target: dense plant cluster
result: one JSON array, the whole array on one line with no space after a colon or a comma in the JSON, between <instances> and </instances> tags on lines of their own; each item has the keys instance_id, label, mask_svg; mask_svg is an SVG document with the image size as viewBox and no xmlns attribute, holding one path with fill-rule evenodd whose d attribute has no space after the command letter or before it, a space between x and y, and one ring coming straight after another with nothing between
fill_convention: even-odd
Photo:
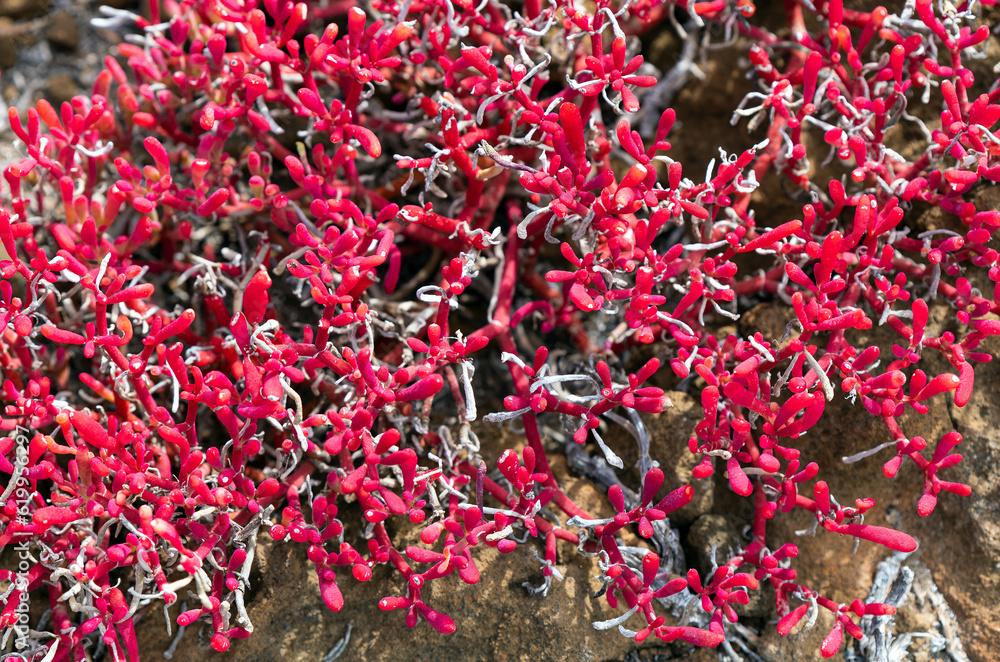
<instances>
[{"instance_id":1,"label":"dense plant cluster","mask_svg":"<svg viewBox=\"0 0 1000 662\"><path fill-rule=\"evenodd\" d=\"M693 2L376 0L369 4L220 0L166 0L144 17L109 8L100 22L128 34L87 95L9 116L23 158L4 169L5 197L0 207L3 418L0 550L25 560L18 570L2 570L4 638L27 660L82 660L98 646L112 660L139 659L133 618L150 604L190 596L176 623L209 622L216 651L253 632L244 601L261 528L275 540L306 545L327 606L342 609L341 582L370 580L375 565L387 565L406 578L406 590L378 604L448 634L456 623L422 599L427 581L478 581L476 546L521 553L539 541L548 591L559 545L599 557L606 598L622 617L595 625L634 637L719 646L750 593L766 583L774 587L783 635L816 606L837 617L821 653L833 656L846 633L861 639L860 616L893 613L889 605L838 602L800 583L793 568L796 545L767 536L768 521L796 509L809 511L823 530L907 552L916 548L911 536L862 521L875 502L864 495L831 495L821 468L797 447L832 399L847 396L886 424L888 446L887 477L912 462L924 478L918 513L929 516L942 491L968 495L969 487L949 479L961 436L952 431L935 444L907 434L898 421L908 409L924 413L935 395L968 402L983 338L1000 333L997 251L987 246L1000 224L1000 211L977 208L966 196L976 183L1000 180L1000 88L969 70L990 42L976 2L909 0L897 12L845 10L841 0L786 0L786 25L776 33L756 23L751 0ZM654 550L625 546L616 534L628 527L659 546L669 514L692 500L690 485L661 496L664 475L651 455L644 419L671 404L652 379L666 370L699 391L704 415L689 439L699 480L724 470L733 491L754 504L751 541L709 575L671 576ZM734 108L733 121L767 134L753 150L719 156L703 174L670 157L674 110L661 106L681 72L697 68L689 56L669 76L643 61L638 36L671 29L696 50L722 39L746 50L756 89ZM611 486L612 519L595 519L567 498L551 471L540 427L556 425L577 443L595 442L613 467L623 464L601 437L603 421L626 426L637 439L643 483L636 493ZM712 334L748 300L783 300L795 314L783 339ZM799 219L759 217L754 190L775 172L802 206ZM474 422L482 418L523 426L524 448L484 458ZM913 232L903 220L913 202L940 207L956 228ZM482 362L497 359L510 371L509 392L500 408ZM890 357L856 340L883 323L899 335ZM653 343L658 355L630 374L619 358L628 347ZM949 303L958 332L928 330L930 305ZM19 605L41 591L51 608L42 624L29 623ZM388 525L418 527L421 546L395 547ZM700 606L676 623L663 605L680 598ZM907 124L926 139L908 151L892 140ZM931 356L942 355L953 371L934 372Z\"/></svg>"}]
</instances>

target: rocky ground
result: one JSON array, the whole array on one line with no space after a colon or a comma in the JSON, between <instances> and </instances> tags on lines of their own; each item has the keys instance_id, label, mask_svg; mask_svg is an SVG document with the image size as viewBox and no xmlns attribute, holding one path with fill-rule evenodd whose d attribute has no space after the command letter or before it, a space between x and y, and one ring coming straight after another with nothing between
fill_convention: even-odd
<instances>
[{"instance_id":1,"label":"rocky ground","mask_svg":"<svg viewBox=\"0 0 1000 662\"><path fill-rule=\"evenodd\" d=\"M149 610L139 625L144 660L334 660L394 661L427 660L593 661L670 659L711 660L717 657L774 662L817 659L819 644L832 624L825 613L812 630L801 627L784 639L774 632L775 613L767 595L744 608L747 626L728 652L636 644L614 632L597 632L590 623L615 616L598 592L596 563L562 548L558 568L565 578L554 583L546 596L528 594L523 585L540 583L539 563L526 552L503 556L490 549L477 553L483 579L473 587L458 581L433 583L430 602L456 620L458 632L444 637L425 626L407 630L400 615L378 611L377 600L398 590L399 579L381 568L368 583L342 582L347 608L336 615L325 608L303 546L275 545L262 536L249 612L257 632L225 654L212 653L202 630L194 625L179 637L175 625L169 635L160 609ZM866 522L894 527L917 537L921 549L903 560L868 542L851 554L851 540L827 535L795 535L809 525L808 518L777 520L771 530L783 540L795 540L802 551L794 564L802 579L833 599L848 601L898 580L909 587L891 630L908 652L896 659L989 662L998 659L1000 603L1000 363L979 366L974 397L963 410L939 401L929 414L903 421L909 434L937 440L946 430L958 429L965 438L959 449L966 459L951 475L973 486L972 497L943 496L932 518L918 518L915 505L922 486L914 467L906 465L894 482L883 478L881 455L847 466L839 458L885 441L884 428L861 408L841 399L829 407L821 425L810 432L804 452L827 469L832 492L844 500L873 495L882 509ZM89 26L98 4L67 0L0 0L0 99L22 112L42 95L55 104L87 89L119 35ZM749 88L734 50L716 52L703 68L708 78L683 90L674 103L682 126L675 143L676 157L704 165L717 154L704 152L705 144L721 144L734 153L760 139L728 124L730 110ZM696 483L696 499L674 518L689 567L710 568L710 550L741 546L749 513L732 495L725 481ZM685 447L698 416L696 401L674 383L665 383L675 407L646 421L653 434L652 455L667 473L670 489L691 481L693 459ZM567 467L564 454L555 454L555 470L571 498L597 516L610 509L599 488ZM746 312L737 325L742 335L761 331L767 339L781 337L790 309L766 302ZM478 433L485 447L519 442L508 430L482 424ZM3 113L0 117L0 162L7 162L17 153ZM665 35L650 38L650 49L667 63L679 47ZM631 441L623 434L608 441L628 466L637 456ZM761 198L784 199L776 182L764 182ZM930 229L946 221L929 213L916 221ZM771 211L792 218L799 210L774 204ZM1000 192L985 188L983 196L1000 208ZM871 341L887 346L891 338L877 329ZM856 646L847 659L869 660ZM995 337L982 351L1000 354ZM941 325L950 311L932 310ZM624 482L639 484L637 473ZM175 620L180 604L168 613Z\"/></svg>"}]
</instances>

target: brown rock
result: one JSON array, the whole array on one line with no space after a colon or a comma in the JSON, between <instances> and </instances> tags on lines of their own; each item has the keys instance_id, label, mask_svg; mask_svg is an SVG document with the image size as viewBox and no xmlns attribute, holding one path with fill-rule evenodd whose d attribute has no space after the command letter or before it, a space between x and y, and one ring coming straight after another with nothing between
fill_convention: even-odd
<instances>
[{"instance_id":1,"label":"brown rock","mask_svg":"<svg viewBox=\"0 0 1000 662\"><path fill-rule=\"evenodd\" d=\"M824 638L834 624L833 616L824 610L820 610L820 614L814 627L810 629L805 626L805 619L789 634L785 636L780 636L773 625L766 626L758 642L757 653L769 662L814 662L823 659L820 655L819 650Z\"/></svg>"},{"instance_id":2,"label":"brown rock","mask_svg":"<svg viewBox=\"0 0 1000 662\"><path fill-rule=\"evenodd\" d=\"M795 318L792 308L779 301L769 301L755 306L743 314L738 322L740 334L744 337L749 337L757 333L761 333L764 341L769 342L779 341L785 334L786 326Z\"/></svg>"},{"instance_id":3,"label":"brown rock","mask_svg":"<svg viewBox=\"0 0 1000 662\"><path fill-rule=\"evenodd\" d=\"M29 18L45 14L48 10L50 5L50 0L0 0L0 16L4 16L18 19Z\"/></svg>"},{"instance_id":4,"label":"brown rock","mask_svg":"<svg viewBox=\"0 0 1000 662\"><path fill-rule=\"evenodd\" d=\"M70 51L76 49L79 43L78 25L73 15L63 9L51 15L48 26L45 30L44 35L51 45L58 49Z\"/></svg>"},{"instance_id":5,"label":"brown rock","mask_svg":"<svg viewBox=\"0 0 1000 662\"><path fill-rule=\"evenodd\" d=\"M707 514L700 517L692 524L686 540L688 548L693 551L693 558L690 559L689 566L696 568L703 576L711 571L715 564L713 561L724 560L728 558L728 550L736 548L739 543L736 530L724 515L714 514ZM715 560L712 556L713 546L715 553Z\"/></svg>"},{"instance_id":6,"label":"brown rock","mask_svg":"<svg viewBox=\"0 0 1000 662\"><path fill-rule=\"evenodd\" d=\"M352 636L340 661L380 661L453 660L478 661L503 660L532 662L586 659L601 660L621 659L637 645L617 632L595 631L591 622L616 616L603 598L595 599L597 567L593 560L570 554L569 565L558 566L566 579L554 582L547 597L528 595L521 582L540 583L539 565L526 550L503 556L493 549L476 549L475 556L483 577L477 585L464 585L456 575L429 583L422 596L428 605L452 617L458 627L456 633L442 636L423 621L411 630L404 623L405 612L382 612L376 605L383 596L406 594L398 575L380 567L369 582L358 583L346 571L337 575L346 605L340 614L328 610L320 598L314 569L301 545L276 545L262 540L260 573L264 578L256 595L249 600L248 613L258 631L248 641L234 641L228 653L218 654L207 647L207 636L199 636L200 624L188 628L173 657L190 662L237 660L248 662L279 660L319 660L344 636L349 622L353 624ZM143 619L138 637L144 647L142 659L157 659L170 643L161 617ZM174 619L179 611L176 607L171 612Z\"/></svg>"},{"instance_id":7,"label":"brown rock","mask_svg":"<svg viewBox=\"0 0 1000 662\"><path fill-rule=\"evenodd\" d=\"M676 391L667 393L673 406L664 412L647 420L651 438L651 457L658 462L665 475L664 493L689 484L695 492L690 504L670 515L673 525L687 525L714 507L714 486L712 480L696 480L691 473L701 459L689 451L688 440L693 435L695 426L701 418L700 406L693 397L683 392Z\"/></svg>"},{"instance_id":8,"label":"brown rock","mask_svg":"<svg viewBox=\"0 0 1000 662\"><path fill-rule=\"evenodd\" d=\"M1000 496L1000 483L995 474L1000 452L995 433L998 421L994 395L1000 373L992 363L976 365L976 395L963 411L952 407L950 397L938 396L929 402L930 412L922 416L909 412L899 420L905 435L928 440L928 457L940 437L956 427L966 436L958 450L965 458L958 466L942 471L942 479L971 483L974 496L963 497L941 492L937 508L930 517L919 517L915 509L924 485L919 472L907 461L894 481L886 480L881 467L892 455L888 450L853 464L844 464L840 458L886 442L886 428L860 405L838 397L828 403L822 420L796 443L805 461L817 461L834 497L841 503L852 503L856 498L873 497L877 506L867 514L864 523L890 527L913 535L922 545L905 564L923 564L959 619L962 645L973 662L993 661L1000 642L994 624L1000 615L996 605L999 585L994 564L1000 553L997 500ZM856 553L852 554L853 540L818 529L814 535L796 535L796 531L810 530L816 519L800 511L778 515L768 525L768 543L795 542L800 552L790 565L799 573L797 581L840 603L867 597L877 565L892 553L870 542L861 542ZM771 627L765 629L758 652L769 660L818 660L818 645L834 623L829 613L822 609L815 628L807 631L801 625L787 637L778 637ZM894 334L885 327L875 327L868 338L858 340L860 346L879 345L887 356ZM921 367L931 374L950 370L942 360L929 358ZM931 324L936 335L944 318L942 309L931 308ZM984 343L980 350L996 354L997 344ZM896 632L909 631L901 623ZM926 648L920 642L912 648Z\"/></svg>"},{"instance_id":9,"label":"brown rock","mask_svg":"<svg viewBox=\"0 0 1000 662\"><path fill-rule=\"evenodd\" d=\"M64 102L68 101L74 96L80 92L80 88L76 81L72 76L65 74L57 74L49 79L46 89L46 98L54 107L58 108Z\"/></svg>"},{"instance_id":10,"label":"brown rock","mask_svg":"<svg viewBox=\"0 0 1000 662\"><path fill-rule=\"evenodd\" d=\"M36 44L35 32L45 24L47 19L41 18L30 21L14 21L8 17L0 15L0 68L9 69L16 64L18 51Z\"/></svg>"},{"instance_id":11,"label":"brown rock","mask_svg":"<svg viewBox=\"0 0 1000 662\"><path fill-rule=\"evenodd\" d=\"M945 598L956 613L963 629L963 644L971 660L994 660L1000 647L1000 634L995 626L1000 619L1000 576L996 570L1000 555L1000 476L997 471L1000 461L1000 407L996 395L1000 386L1000 366L995 358L991 363L975 365L975 387L972 398L963 409L949 402L948 411L964 439L955 450L963 455L963 461L943 478L970 484L973 494L964 498L944 493L940 494L938 508L930 517L940 519L933 545L927 545L924 558ZM1000 354L1000 339L992 336L977 349L996 357Z\"/></svg>"},{"instance_id":12,"label":"brown rock","mask_svg":"<svg viewBox=\"0 0 1000 662\"><path fill-rule=\"evenodd\" d=\"M0 37L0 69L8 69L14 66L17 58L17 51L14 39L10 37ZM0 34L7 34L11 32L14 23L10 18L4 17L0 17Z\"/></svg>"}]
</instances>

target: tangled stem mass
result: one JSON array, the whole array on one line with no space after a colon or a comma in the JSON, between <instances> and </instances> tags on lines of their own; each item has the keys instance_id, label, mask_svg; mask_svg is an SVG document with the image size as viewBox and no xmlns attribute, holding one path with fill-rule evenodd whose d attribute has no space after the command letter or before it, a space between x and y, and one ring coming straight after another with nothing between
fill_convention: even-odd
<instances>
[{"instance_id":1,"label":"tangled stem mass","mask_svg":"<svg viewBox=\"0 0 1000 662\"><path fill-rule=\"evenodd\" d=\"M786 25L774 33L756 21L751 0L693 2L434 0L311 3L271 0L166 0L145 17L109 8L97 24L128 33L86 96L9 115L22 157L3 171L9 195L0 200L0 368L3 373L0 470L10 481L0 500L0 551L20 556L20 570L2 570L4 639L29 660L83 660L96 645L114 660L139 659L134 620L149 604L191 596L176 624L207 623L217 651L254 630L244 603L259 532L306 546L327 606L344 608L337 570L367 582L380 564L405 577L405 590L378 603L449 634L457 624L423 600L425 583L456 574L467 584L479 580L475 549L483 544L509 554L540 542L547 592L560 546L598 557L607 600L622 616L594 625L633 637L719 646L752 591L771 583L784 635L815 605L834 612L835 625L820 649L828 657L841 648L843 631L861 639L860 617L893 613L891 605L837 602L800 583L792 566L797 547L768 537L768 521L800 508L828 532L911 552L917 543L907 534L862 522L872 498L840 503L796 442L822 419L829 400L846 395L886 425L889 478L911 461L925 479L917 512L929 516L942 491L967 496L970 487L938 476L961 460L952 431L933 446L901 429L904 411L923 413L936 395L968 403L984 337L1000 334L997 251L989 247L1000 213L968 202L973 186L1000 179L999 90L977 63L991 42L977 2L907 1L899 13L845 10L841 0L785 0ZM690 485L659 496L665 476L650 453L643 417L668 408L665 373L699 391L703 414L689 440L699 480L724 465L730 488L754 504L749 541L709 575L670 576L652 548L627 547L616 534L630 527L662 552L669 514L692 500ZM719 38L745 52L754 89L734 108L733 121L765 137L756 147L712 161L704 178L670 156L675 112L665 104ZM596 520L565 495L552 472L541 430L556 420L575 443L595 442L613 467L624 466L599 433L605 423L628 425L640 446L640 490L608 489L615 516ZM484 458L476 432L481 405L500 407L483 362L507 366L505 409L484 418L523 425L524 449ZM762 299L785 303L795 316L784 338L717 336L710 331ZM801 207L801 219L757 218L754 192L765 177L778 177ZM666 74L642 58L639 36L672 29L684 45L677 67ZM941 209L952 227L917 233L904 219L915 202ZM890 357L858 340L883 323L899 336ZM47 624L29 624L23 605L35 593L48 593ZM931 305L950 304L956 331L929 332ZM630 373L621 356L650 343L657 355ZM389 532L417 526L422 545L398 548ZM925 136L924 144L899 149L903 124ZM669 621L669 604L693 603L686 622Z\"/></svg>"}]
</instances>

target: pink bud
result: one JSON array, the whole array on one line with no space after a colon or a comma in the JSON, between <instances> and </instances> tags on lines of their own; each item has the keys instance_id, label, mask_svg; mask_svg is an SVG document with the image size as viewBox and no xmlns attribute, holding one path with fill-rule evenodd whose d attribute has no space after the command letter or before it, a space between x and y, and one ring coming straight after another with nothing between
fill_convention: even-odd
<instances>
[{"instance_id":1,"label":"pink bud","mask_svg":"<svg viewBox=\"0 0 1000 662\"><path fill-rule=\"evenodd\" d=\"M246 73L243 77L244 84L246 85L246 95L247 103L253 103L256 99L264 94L268 90L266 80L262 77L255 74Z\"/></svg>"},{"instance_id":2,"label":"pink bud","mask_svg":"<svg viewBox=\"0 0 1000 662\"><path fill-rule=\"evenodd\" d=\"M97 422L88 413L74 411L70 415L72 425L84 439L84 440L93 445L110 450L114 450L116 445L109 436L107 429Z\"/></svg>"},{"instance_id":3,"label":"pink bud","mask_svg":"<svg viewBox=\"0 0 1000 662\"><path fill-rule=\"evenodd\" d=\"M330 568L317 567L321 595L326 606L333 611L340 611L344 605L344 600L340 590L336 583L334 573Z\"/></svg>"},{"instance_id":4,"label":"pink bud","mask_svg":"<svg viewBox=\"0 0 1000 662\"><path fill-rule=\"evenodd\" d=\"M937 498L935 494L929 492L922 495L918 501L917 508L918 514L923 517L929 516L935 508L937 503Z\"/></svg>"},{"instance_id":5,"label":"pink bud","mask_svg":"<svg viewBox=\"0 0 1000 662\"><path fill-rule=\"evenodd\" d=\"M693 488L687 484L675 490L669 494L655 506L655 509L669 515L671 513L689 504L694 496Z\"/></svg>"},{"instance_id":6,"label":"pink bud","mask_svg":"<svg viewBox=\"0 0 1000 662\"><path fill-rule=\"evenodd\" d=\"M191 325L195 318L195 313L193 309L188 308L183 311L179 317L162 328L154 337L154 345L161 343L169 337L182 333Z\"/></svg>"},{"instance_id":7,"label":"pink bud","mask_svg":"<svg viewBox=\"0 0 1000 662\"><path fill-rule=\"evenodd\" d=\"M971 324L977 331L986 335L1000 335L1000 320L983 319L972 320Z\"/></svg>"},{"instance_id":8,"label":"pink bud","mask_svg":"<svg viewBox=\"0 0 1000 662\"><path fill-rule=\"evenodd\" d=\"M205 177L211 167L209 161L205 159L195 159L191 165L191 175L195 188L201 189Z\"/></svg>"},{"instance_id":9,"label":"pink bud","mask_svg":"<svg viewBox=\"0 0 1000 662\"><path fill-rule=\"evenodd\" d=\"M32 519L35 523L44 525L49 527L54 526L61 526L75 521L84 517L76 513L74 509L55 506L46 506L37 509L32 515Z\"/></svg>"},{"instance_id":10,"label":"pink bud","mask_svg":"<svg viewBox=\"0 0 1000 662\"><path fill-rule=\"evenodd\" d=\"M896 551L905 552L915 551L918 543L910 536L904 533L884 527L872 525L856 524L837 525L832 520L828 520L824 523L825 527L838 533L855 537L882 545Z\"/></svg>"},{"instance_id":11,"label":"pink bud","mask_svg":"<svg viewBox=\"0 0 1000 662\"><path fill-rule=\"evenodd\" d=\"M272 283L271 278L265 270L259 270L251 279L244 292L243 303L243 310L250 324L260 324L264 317L269 301L268 290Z\"/></svg>"},{"instance_id":12,"label":"pink bud","mask_svg":"<svg viewBox=\"0 0 1000 662\"><path fill-rule=\"evenodd\" d=\"M901 388L905 383L906 377L904 373L898 370L892 370L877 376L867 382L868 386L873 389L896 389Z\"/></svg>"},{"instance_id":13,"label":"pink bud","mask_svg":"<svg viewBox=\"0 0 1000 662\"><path fill-rule=\"evenodd\" d=\"M777 630L778 634L783 636L787 635L804 616L811 605L807 603L798 607L780 619L777 625Z\"/></svg>"},{"instance_id":14,"label":"pink bud","mask_svg":"<svg viewBox=\"0 0 1000 662\"><path fill-rule=\"evenodd\" d=\"M730 457L727 461L727 471L731 488L735 492L741 496L749 496L753 491L753 487L749 478L740 465L739 461L734 457Z\"/></svg>"},{"instance_id":15,"label":"pink bud","mask_svg":"<svg viewBox=\"0 0 1000 662\"><path fill-rule=\"evenodd\" d=\"M425 399L433 396L440 391L444 384L444 378L437 373L433 373L413 384L397 392L396 397L396 402L406 402Z\"/></svg>"},{"instance_id":16,"label":"pink bud","mask_svg":"<svg viewBox=\"0 0 1000 662\"><path fill-rule=\"evenodd\" d=\"M155 202L144 197L135 197L132 202L133 208L141 214L149 214L157 207Z\"/></svg>"},{"instance_id":17,"label":"pink bud","mask_svg":"<svg viewBox=\"0 0 1000 662\"><path fill-rule=\"evenodd\" d=\"M297 184L302 185L305 173L305 168L301 161L295 157L290 155L285 158L285 165L288 169L291 177Z\"/></svg>"},{"instance_id":18,"label":"pink bud","mask_svg":"<svg viewBox=\"0 0 1000 662\"><path fill-rule=\"evenodd\" d=\"M643 582L645 586L650 586L659 570L660 562L660 558L654 553L648 553L643 557L642 562Z\"/></svg>"},{"instance_id":19,"label":"pink bud","mask_svg":"<svg viewBox=\"0 0 1000 662\"><path fill-rule=\"evenodd\" d=\"M353 137L358 140L364 150L373 158L378 158L381 154L381 145L377 137L371 130L356 124L350 124L345 127L345 133Z\"/></svg>"},{"instance_id":20,"label":"pink bud","mask_svg":"<svg viewBox=\"0 0 1000 662\"><path fill-rule=\"evenodd\" d=\"M154 285L150 283L144 283L120 291L112 295L107 298L107 304L112 305L123 302L147 298L152 295L155 289Z\"/></svg>"},{"instance_id":21,"label":"pink bud","mask_svg":"<svg viewBox=\"0 0 1000 662\"><path fill-rule=\"evenodd\" d=\"M280 484L275 478L267 478L256 488L255 495L258 500L262 500L267 499L277 494L280 489Z\"/></svg>"},{"instance_id":22,"label":"pink bud","mask_svg":"<svg viewBox=\"0 0 1000 662\"><path fill-rule=\"evenodd\" d=\"M442 634L451 634L455 632L456 626L454 622L451 618L424 605L421 605L421 613L426 620L435 630Z\"/></svg>"},{"instance_id":23,"label":"pink bud","mask_svg":"<svg viewBox=\"0 0 1000 662\"><path fill-rule=\"evenodd\" d=\"M952 169L944 171L944 176L945 180L954 186L963 186L975 183L979 179L979 175L977 173L963 170Z\"/></svg>"},{"instance_id":24,"label":"pink bud","mask_svg":"<svg viewBox=\"0 0 1000 662\"><path fill-rule=\"evenodd\" d=\"M304 106L314 114L320 117L326 117L330 111L326 108L318 94L309 88L300 88L297 92L297 96Z\"/></svg>"},{"instance_id":25,"label":"pink bud","mask_svg":"<svg viewBox=\"0 0 1000 662\"><path fill-rule=\"evenodd\" d=\"M653 468L647 473L643 482L642 491L641 503L646 504L651 503L657 492L664 482L664 474L659 468Z\"/></svg>"},{"instance_id":26,"label":"pink bud","mask_svg":"<svg viewBox=\"0 0 1000 662\"><path fill-rule=\"evenodd\" d=\"M377 55L377 59L382 59L386 57L399 45L413 34L413 28L409 25L405 23L398 23L384 40L380 47Z\"/></svg>"},{"instance_id":27,"label":"pink bud","mask_svg":"<svg viewBox=\"0 0 1000 662\"><path fill-rule=\"evenodd\" d=\"M143 143L147 150L153 158L157 170L161 177L168 175L170 170L169 163L169 158L167 152L161 142L154 137L150 136L145 138Z\"/></svg>"},{"instance_id":28,"label":"pink bud","mask_svg":"<svg viewBox=\"0 0 1000 662\"><path fill-rule=\"evenodd\" d=\"M841 647L843 635L843 625L839 620L834 627L824 639L820 649L823 657L831 657L837 653Z\"/></svg>"},{"instance_id":29,"label":"pink bud","mask_svg":"<svg viewBox=\"0 0 1000 662\"><path fill-rule=\"evenodd\" d=\"M20 314L14 317L13 323L14 329L17 334L22 337L30 336L32 329L32 323L31 318L22 314Z\"/></svg>"},{"instance_id":30,"label":"pink bud","mask_svg":"<svg viewBox=\"0 0 1000 662\"><path fill-rule=\"evenodd\" d=\"M959 387L961 381L959 377L951 373L945 373L937 376L933 379L916 394L913 399L917 401L922 401L939 394L953 390Z\"/></svg>"},{"instance_id":31,"label":"pink bud","mask_svg":"<svg viewBox=\"0 0 1000 662\"><path fill-rule=\"evenodd\" d=\"M404 608L408 608L412 602L408 599L403 597L385 597L380 600L378 604L379 608L386 611Z\"/></svg>"},{"instance_id":32,"label":"pink bud","mask_svg":"<svg viewBox=\"0 0 1000 662\"><path fill-rule=\"evenodd\" d=\"M969 402L972 394L974 382L974 370L970 362L966 362L961 365L959 374L960 382L955 392L954 401L956 406L963 407Z\"/></svg>"},{"instance_id":33,"label":"pink bud","mask_svg":"<svg viewBox=\"0 0 1000 662\"><path fill-rule=\"evenodd\" d=\"M206 47L216 67L220 67L225 53L226 43L226 38L222 35L217 33L208 39Z\"/></svg>"},{"instance_id":34,"label":"pink bud","mask_svg":"<svg viewBox=\"0 0 1000 662\"><path fill-rule=\"evenodd\" d=\"M198 206L196 211L199 216L207 216L213 213L222 206L229 197L229 191L225 188L219 188L214 192L202 203Z\"/></svg>"},{"instance_id":35,"label":"pink bud","mask_svg":"<svg viewBox=\"0 0 1000 662\"><path fill-rule=\"evenodd\" d=\"M896 608L890 605L879 603L871 603L864 605L864 615L892 615L896 613Z\"/></svg>"},{"instance_id":36,"label":"pink bud","mask_svg":"<svg viewBox=\"0 0 1000 662\"><path fill-rule=\"evenodd\" d=\"M723 633L713 632L693 627L680 627L675 630L680 630L679 639L695 646L704 647L716 647L724 640L725 636Z\"/></svg>"}]
</instances>

